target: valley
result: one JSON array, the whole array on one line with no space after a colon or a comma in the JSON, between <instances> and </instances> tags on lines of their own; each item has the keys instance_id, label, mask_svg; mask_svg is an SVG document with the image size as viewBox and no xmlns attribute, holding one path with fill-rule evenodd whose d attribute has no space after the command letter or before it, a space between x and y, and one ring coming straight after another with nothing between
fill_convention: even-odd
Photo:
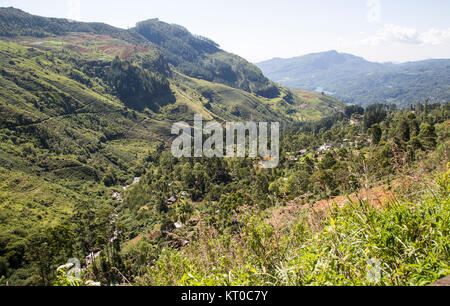
<instances>
[{"instance_id":1,"label":"valley","mask_svg":"<svg viewBox=\"0 0 450 306\"><path fill-rule=\"evenodd\" d=\"M190 33L185 27L152 19L146 20L127 30L100 23L88 23L36 16L14 8L0 8L0 286L80 286L101 285L182 286L427 285L449 274L449 134L448 73L445 64L425 63L431 75L419 93L409 83L392 89L405 93L380 99L384 93L375 86L369 69L384 70L380 65L333 53L332 58L348 57L348 61L364 66L355 76L378 93L373 96L351 77L345 65L342 71L334 67L334 61L314 59L322 72L308 71L322 82L296 82L311 79L309 75L295 79L293 75L284 76L285 63L272 62L262 65L263 71L243 58L225 51L213 40ZM171 126L179 121L192 122L195 114L201 114L205 122L280 122L280 166L263 170L260 158L175 158L170 150L172 141ZM403 64L401 73L393 68L381 83L398 85L397 75L411 75L413 82L421 82L420 66ZM76 278L67 277L70 266L65 265L71 257L80 259L83 274ZM382 262L382 275L375 280L369 277L368 266L375 259ZM265 76L264 71L274 66L280 70ZM324 93L313 92L318 87L324 87ZM354 95L357 86L362 95Z\"/></svg>"}]
</instances>

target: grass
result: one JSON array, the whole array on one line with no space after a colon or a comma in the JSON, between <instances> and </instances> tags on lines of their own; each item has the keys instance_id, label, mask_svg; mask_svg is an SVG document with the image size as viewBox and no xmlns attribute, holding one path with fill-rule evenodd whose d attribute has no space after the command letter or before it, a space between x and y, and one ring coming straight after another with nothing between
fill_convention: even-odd
<instances>
[{"instance_id":1,"label":"grass","mask_svg":"<svg viewBox=\"0 0 450 306\"><path fill-rule=\"evenodd\" d=\"M342 103L334 99L330 98L329 102L320 104L314 100L309 99L293 94L290 103L286 102L289 90L279 87L281 93L279 97L271 99L266 98L224 85L188 77L177 73L175 79L175 85L178 89L177 101L182 101L187 105L187 109L201 113L208 119L213 118L219 121L239 121L243 120L266 121L278 121L282 122L291 121L299 121L316 120L342 108Z\"/></svg>"},{"instance_id":2,"label":"grass","mask_svg":"<svg viewBox=\"0 0 450 306\"><path fill-rule=\"evenodd\" d=\"M249 285L258 286L273 285L278 286L319 285L398 285L402 286L427 285L449 274L450 235L448 225L450 221L450 168L444 173L436 176L435 180L420 186L425 192L410 203L408 194L399 194L397 199L382 208L376 208L364 201L350 202L342 208L334 207L325 215L306 209L291 217L297 220L294 224L279 228L265 215L251 217L251 212L244 213L241 231L235 235L223 235L205 225L196 228L197 241L180 251L165 249L158 260L137 283L141 285L192 285L196 286Z\"/></svg>"},{"instance_id":3,"label":"grass","mask_svg":"<svg viewBox=\"0 0 450 306\"><path fill-rule=\"evenodd\" d=\"M0 202L1 220L0 233L23 231L31 227L56 225L64 218L69 216L72 208L70 204L79 201L85 201L88 199L58 184L43 180L37 176L31 175L18 171L13 171L0 168Z\"/></svg>"}]
</instances>

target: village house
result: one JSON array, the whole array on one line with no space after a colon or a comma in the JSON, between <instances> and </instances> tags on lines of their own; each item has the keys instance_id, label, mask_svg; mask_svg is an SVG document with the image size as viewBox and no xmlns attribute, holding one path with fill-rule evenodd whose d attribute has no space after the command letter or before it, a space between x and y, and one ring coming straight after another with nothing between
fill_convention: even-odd
<instances>
[{"instance_id":1,"label":"village house","mask_svg":"<svg viewBox=\"0 0 450 306\"><path fill-rule=\"evenodd\" d=\"M318 153L321 154L325 152L329 151L333 149L333 147L331 143L325 143L325 144L321 146L318 150Z\"/></svg>"},{"instance_id":2,"label":"village house","mask_svg":"<svg viewBox=\"0 0 450 306\"><path fill-rule=\"evenodd\" d=\"M169 198L167 202L168 205L173 205L177 200L178 199L174 196L173 196Z\"/></svg>"}]
</instances>

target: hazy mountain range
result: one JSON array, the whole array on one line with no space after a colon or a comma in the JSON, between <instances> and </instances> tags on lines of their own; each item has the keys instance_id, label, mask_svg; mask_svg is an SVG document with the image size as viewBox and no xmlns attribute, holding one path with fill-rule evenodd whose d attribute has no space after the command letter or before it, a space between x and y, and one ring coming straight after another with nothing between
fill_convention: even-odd
<instances>
[{"instance_id":1,"label":"hazy mountain range","mask_svg":"<svg viewBox=\"0 0 450 306\"><path fill-rule=\"evenodd\" d=\"M255 64L262 70L265 75L274 81L291 88L322 91L332 94L346 102L361 105L367 105L377 103L392 103L403 106L423 102L426 98L434 102L448 102L450 98L450 59L429 60L399 64L370 62L360 57L334 51L317 53L286 59L276 58Z\"/></svg>"}]
</instances>

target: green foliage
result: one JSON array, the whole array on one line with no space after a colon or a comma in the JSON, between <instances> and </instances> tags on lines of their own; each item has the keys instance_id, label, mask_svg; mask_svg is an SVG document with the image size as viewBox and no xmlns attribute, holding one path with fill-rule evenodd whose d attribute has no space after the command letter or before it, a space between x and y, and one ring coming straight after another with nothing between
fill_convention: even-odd
<instances>
[{"instance_id":1,"label":"green foliage","mask_svg":"<svg viewBox=\"0 0 450 306\"><path fill-rule=\"evenodd\" d=\"M63 268L58 268L57 273L56 279L57 279L55 286L58 287L78 287L82 285L83 283L81 279L77 279L73 278L67 276L67 270Z\"/></svg>"},{"instance_id":2,"label":"green foliage","mask_svg":"<svg viewBox=\"0 0 450 306\"><path fill-rule=\"evenodd\" d=\"M74 239L73 231L68 226L56 226L58 227L48 228L29 235L29 242L27 246L27 259L32 262L37 272L40 276L43 285L51 285L54 271L59 262L63 262L72 256L73 252L73 248L72 244Z\"/></svg>"},{"instance_id":3,"label":"green foliage","mask_svg":"<svg viewBox=\"0 0 450 306\"><path fill-rule=\"evenodd\" d=\"M128 107L142 111L146 107L156 111L160 106L164 106L174 101L167 79L166 79L159 75L143 69L127 61L122 61L117 57L112 63L111 69L107 73L107 80L115 90L118 96L124 103Z\"/></svg>"},{"instance_id":4,"label":"green foliage","mask_svg":"<svg viewBox=\"0 0 450 306\"><path fill-rule=\"evenodd\" d=\"M216 237L214 241L205 239L199 241L191 247L181 252L166 250L138 283L147 284L147 280L151 280L151 284L194 285L212 286L231 285L250 285L254 286L277 285L291 286L308 285L324 286L335 285L390 285L403 286L426 285L450 273L448 266L449 253L448 223L450 219L448 172L436 178L440 188L414 203L403 201L397 201L379 210L363 201L349 204L342 208L335 207L327 216L318 219L312 215L321 226L319 232L311 232L308 222L308 215L303 214L296 225L281 232L276 232L273 226L255 218L247 222L243 230L243 238L236 236L230 241L224 236ZM211 253L207 258L198 256L209 244ZM238 249L237 253L230 251L230 246ZM204 260L209 261L205 267Z\"/></svg>"}]
</instances>

